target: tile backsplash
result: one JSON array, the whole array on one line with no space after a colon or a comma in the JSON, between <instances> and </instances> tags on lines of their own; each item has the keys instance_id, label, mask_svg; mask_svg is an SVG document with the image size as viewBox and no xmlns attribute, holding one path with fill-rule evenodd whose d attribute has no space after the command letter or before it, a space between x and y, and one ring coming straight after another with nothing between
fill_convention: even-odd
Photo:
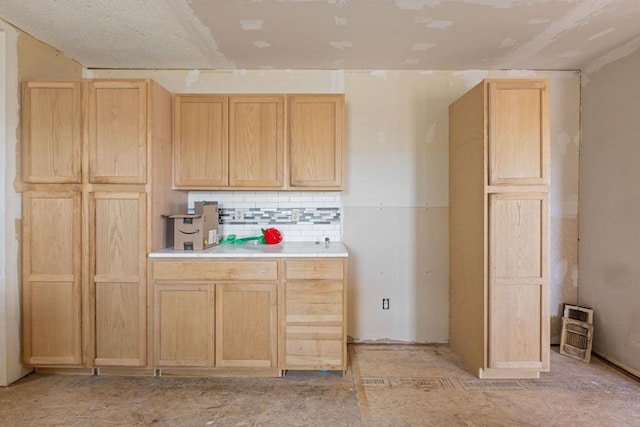
<instances>
[{"instance_id":1,"label":"tile backsplash","mask_svg":"<svg viewBox=\"0 0 640 427\"><path fill-rule=\"evenodd\" d=\"M262 228L274 227L282 232L284 241L324 241L325 237L333 241L342 240L341 192L263 192L241 191L191 191L188 198L189 210L192 211L196 201L217 201L220 214L219 233L224 236L235 233L238 237L259 236Z\"/></svg>"}]
</instances>

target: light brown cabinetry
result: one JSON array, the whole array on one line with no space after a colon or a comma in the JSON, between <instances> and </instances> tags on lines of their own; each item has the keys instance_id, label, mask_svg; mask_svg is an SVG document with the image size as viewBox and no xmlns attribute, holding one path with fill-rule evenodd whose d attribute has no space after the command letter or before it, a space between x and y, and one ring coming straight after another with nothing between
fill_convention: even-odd
<instances>
[{"instance_id":1,"label":"light brown cabinetry","mask_svg":"<svg viewBox=\"0 0 640 427\"><path fill-rule=\"evenodd\" d=\"M346 370L346 262L342 259L286 259L284 263L285 279L283 300L284 310L284 339L282 368L289 370L314 369L329 369Z\"/></svg>"},{"instance_id":2,"label":"light brown cabinetry","mask_svg":"<svg viewBox=\"0 0 640 427\"><path fill-rule=\"evenodd\" d=\"M344 95L336 94L324 94L320 95L288 95L288 102L289 113L288 117L289 173L289 184L290 188L309 189L342 189L343 148L344 130L343 122L344 108Z\"/></svg>"},{"instance_id":3,"label":"light brown cabinetry","mask_svg":"<svg viewBox=\"0 0 640 427\"><path fill-rule=\"evenodd\" d=\"M22 276L23 300L23 356L25 364L34 365L45 364L68 365L79 365L82 360L81 335L82 331L81 320L81 194L79 189L68 188L26 192L23 196L23 272Z\"/></svg>"},{"instance_id":4,"label":"light brown cabinetry","mask_svg":"<svg viewBox=\"0 0 640 427\"><path fill-rule=\"evenodd\" d=\"M147 146L149 129L147 125L148 117L147 111L148 93L148 81L95 80L88 82L88 104L87 111L88 119L89 183L111 183L142 184L147 182Z\"/></svg>"},{"instance_id":5,"label":"light brown cabinetry","mask_svg":"<svg viewBox=\"0 0 640 427\"><path fill-rule=\"evenodd\" d=\"M151 278L150 285L153 290L153 331L155 354L155 365L162 369L163 375L179 374L190 375L199 372L209 375L216 375L229 370L236 372L248 369L256 375L278 375L277 353L278 337L277 293L278 279L278 261L198 260L158 260L151 260ZM206 368L209 370L199 371L192 368ZM176 370L179 366L188 370Z\"/></svg>"},{"instance_id":6,"label":"light brown cabinetry","mask_svg":"<svg viewBox=\"0 0 640 427\"><path fill-rule=\"evenodd\" d=\"M27 82L23 85L22 102L22 157L23 181L27 183L81 183L82 122L82 84L76 80L67 82Z\"/></svg>"},{"instance_id":7,"label":"light brown cabinetry","mask_svg":"<svg viewBox=\"0 0 640 427\"><path fill-rule=\"evenodd\" d=\"M222 259L194 259L151 257L150 262L150 292L153 296L153 321L149 335L153 337L154 365L161 370L161 375L217 375L278 376L284 370L304 370L331 369L345 371L347 366L346 343L346 258Z\"/></svg>"},{"instance_id":8,"label":"light brown cabinetry","mask_svg":"<svg viewBox=\"0 0 640 427\"><path fill-rule=\"evenodd\" d=\"M540 372L549 370L549 173L548 82L544 80L484 80L449 107L450 119L450 340L452 348L463 358L469 368L481 378L538 378Z\"/></svg>"},{"instance_id":9,"label":"light brown cabinetry","mask_svg":"<svg viewBox=\"0 0 640 427\"><path fill-rule=\"evenodd\" d=\"M229 152L229 186L236 187L281 188L284 180L284 96L278 95L250 95L244 96L236 95L229 98L230 115Z\"/></svg>"},{"instance_id":10,"label":"light brown cabinetry","mask_svg":"<svg viewBox=\"0 0 640 427\"><path fill-rule=\"evenodd\" d=\"M155 365L159 367L170 366L182 366L213 367L215 362L214 341L215 286L208 284L167 283L154 285L154 318L155 340Z\"/></svg>"},{"instance_id":11,"label":"light brown cabinetry","mask_svg":"<svg viewBox=\"0 0 640 427\"><path fill-rule=\"evenodd\" d=\"M194 189L228 187L228 97L223 95L176 95L174 99L173 132L173 164L174 184L175 188Z\"/></svg>"},{"instance_id":12,"label":"light brown cabinetry","mask_svg":"<svg viewBox=\"0 0 640 427\"><path fill-rule=\"evenodd\" d=\"M245 283L225 283L216 285L216 367L244 367L277 369L277 284Z\"/></svg>"},{"instance_id":13,"label":"light brown cabinetry","mask_svg":"<svg viewBox=\"0 0 640 427\"><path fill-rule=\"evenodd\" d=\"M222 95L187 94L174 96L174 187L185 189L278 189L337 190L342 189L344 95Z\"/></svg>"},{"instance_id":14,"label":"light brown cabinetry","mask_svg":"<svg viewBox=\"0 0 640 427\"><path fill-rule=\"evenodd\" d=\"M104 366L146 366L146 222L146 192L90 192L90 294L95 295L95 349L94 364Z\"/></svg>"},{"instance_id":15,"label":"light brown cabinetry","mask_svg":"<svg viewBox=\"0 0 640 427\"><path fill-rule=\"evenodd\" d=\"M174 101L174 183L176 188L195 189L226 189L233 187L269 189L282 187L283 182L284 158L284 95L239 95L235 96L219 95L176 95Z\"/></svg>"},{"instance_id":16,"label":"light brown cabinetry","mask_svg":"<svg viewBox=\"0 0 640 427\"><path fill-rule=\"evenodd\" d=\"M82 80L71 82L25 82L23 88L23 136L23 284L24 360L26 364L38 366L147 366L146 256L148 252L165 247L165 224L160 215L186 205L186 192L171 192L171 180L162 177L171 166L171 95L153 81ZM77 171L59 158L78 162ZM46 299L55 303L51 307L41 310Z\"/></svg>"}]
</instances>

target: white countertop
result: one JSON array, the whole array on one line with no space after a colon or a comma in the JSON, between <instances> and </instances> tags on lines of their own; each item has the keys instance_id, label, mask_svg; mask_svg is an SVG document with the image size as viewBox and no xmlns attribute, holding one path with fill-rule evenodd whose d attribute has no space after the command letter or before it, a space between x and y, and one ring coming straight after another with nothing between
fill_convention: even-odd
<instances>
[{"instance_id":1,"label":"white countertop","mask_svg":"<svg viewBox=\"0 0 640 427\"><path fill-rule=\"evenodd\" d=\"M176 251L171 248L167 248L150 253L148 257L155 258L216 258L261 257L348 257L348 253L345 246L342 242L319 243L313 242L284 242L277 244L257 244L249 242L244 244L222 244L200 251Z\"/></svg>"}]
</instances>

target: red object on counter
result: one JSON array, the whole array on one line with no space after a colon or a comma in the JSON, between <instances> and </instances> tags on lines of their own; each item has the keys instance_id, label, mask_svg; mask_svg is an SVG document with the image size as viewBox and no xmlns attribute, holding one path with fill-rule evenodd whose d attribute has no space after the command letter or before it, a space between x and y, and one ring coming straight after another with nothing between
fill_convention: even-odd
<instances>
[{"instance_id":1,"label":"red object on counter","mask_svg":"<svg viewBox=\"0 0 640 427\"><path fill-rule=\"evenodd\" d=\"M268 228L263 231L264 238L264 242L267 244L276 244L281 242L282 240L282 235L280 231L278 229L274 228Z\"/></svg>"}]
</instances>

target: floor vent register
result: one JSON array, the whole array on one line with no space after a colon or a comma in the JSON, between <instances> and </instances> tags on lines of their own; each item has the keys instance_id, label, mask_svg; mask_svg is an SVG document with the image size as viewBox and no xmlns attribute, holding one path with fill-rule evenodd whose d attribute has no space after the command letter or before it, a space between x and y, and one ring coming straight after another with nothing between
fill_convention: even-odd
<instances>
[{"instance_id":1,"label":"floor vent register","mask_svg":"<svg viewBox=\"0 0 640 427\"><path fill-rule=\"evenodd\" d=\"M569 357L588 363L590 362L593 336L593 309L566 304L565 303L563 313L563 323L560 348L560 353Z\"/></svg>"}]
</instances>

